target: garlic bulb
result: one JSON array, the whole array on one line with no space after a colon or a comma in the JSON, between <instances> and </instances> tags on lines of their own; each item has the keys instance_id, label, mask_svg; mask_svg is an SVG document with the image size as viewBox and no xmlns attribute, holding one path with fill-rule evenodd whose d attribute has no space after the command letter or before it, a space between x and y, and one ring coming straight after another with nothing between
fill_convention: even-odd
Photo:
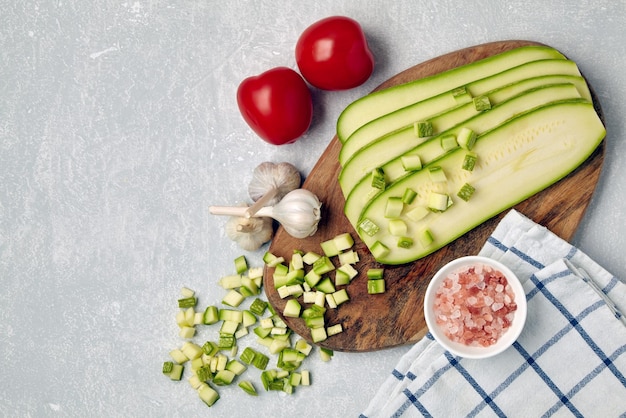
<instances>
[{"instance_id":1,"label":"garlic bulb","mask_svg":"<svg viewBox=\"0 0 626 418\"><path fill-rule=\"evenodd\" d=\"M276 204L289 192L299 187L301 182L301 177L299 172L292 164L285 162L279 163L265 162L257 166L253 172L253 176L248 188L249 195L255 203L247 210L248 216L251 216L263 206Z\"/></svg>"},{"instance_id":2,"label":"garlic bulb","mask_svg":"<svg viewBox=\"0 0 626 418\"><path fill-rule=\"evenodd\" d=\"M321 217L321 204L316 195L305 189L297 189L290 192L279 202L273 206L265 206L252 216L255 217L271 217L280 223L288 234L296 238L304 238L315 234ZM227 207L211 206L209 209L212 214L219 215L224 215L246 217L246 207Z\"/></svg>"},{"instance_id":3,"label":"garlic bulb","mask_svg":"<svg viewBox=\"0 0 626 418\"><path fill-rule=\"evenodd\" d=\"M321 204L316 195L305 189L296 189L287 194L278 204L271 208L271 216L281 224L288 234L296 238L303 238L314 235L317 230L318 224L321 218ZM262 211L267 208L263 208L257 213L262 216Z\"/></svg>"},{"instance_id":4,"label":"garlic bulb","mask_svg":"<svg viewBox=\"0 0 626 418\"><path fill-rule=\"evenodd\" d=\"M272 238L274 232L272 219L267 217L260 217L252 218L237 216L232 216L227 222L225 228L226 233L229 238L234 241L243 249L247 251L255 251ZM247 205L241 208L245 210Z\"/></svg>"}]
</instances>

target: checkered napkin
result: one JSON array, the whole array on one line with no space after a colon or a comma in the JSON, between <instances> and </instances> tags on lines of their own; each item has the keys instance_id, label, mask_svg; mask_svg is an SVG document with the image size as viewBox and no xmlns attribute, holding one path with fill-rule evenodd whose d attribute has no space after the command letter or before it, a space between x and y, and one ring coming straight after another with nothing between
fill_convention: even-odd
<instances>
[{"instance_id":1,"label":"checkered napkin","mask_svg":"<svg viewBox=\"0 0 626 418\"><path fill-rule=\"evenodd\" d=\"M440 417L490 416L513 417L569 416L590 417L626 417L626 322L620 312L626 312L626 285L610 274L579 250L516 211L512 209L502 220L479 254L501 261L515 272L523 283L528 303L528 314L526 326L513 346L493 358L480 360L464 359L452 355L435 342L430 334L414 345L401 359L361 416L366 418L427 416Z\"/></svg>"}]
</instances>

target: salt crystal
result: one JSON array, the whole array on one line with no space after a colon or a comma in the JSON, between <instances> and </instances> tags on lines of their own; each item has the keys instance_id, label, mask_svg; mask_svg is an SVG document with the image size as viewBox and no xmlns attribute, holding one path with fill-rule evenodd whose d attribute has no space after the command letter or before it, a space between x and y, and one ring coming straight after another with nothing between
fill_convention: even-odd
<instances>
[{"instance_id":1,"label":"salt crystal","mask_svg":"<svg viewBox=\"0 0 626 418\"><path fill-rule=\"evenodd\" d=\"M491 305L491 309L495 312L503 308L504 306L504 304L500 302L496 302Z\"/></svg>"}]
</instances>

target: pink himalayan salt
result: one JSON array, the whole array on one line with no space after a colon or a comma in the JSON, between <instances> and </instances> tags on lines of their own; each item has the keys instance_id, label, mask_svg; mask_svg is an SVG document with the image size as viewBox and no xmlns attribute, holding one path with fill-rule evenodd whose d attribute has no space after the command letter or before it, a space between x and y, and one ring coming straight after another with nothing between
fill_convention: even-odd
<instances>
[{"instance_id":1,"label":"pink himalayan salt","mask_svg":"<svg viewBox=\"0 0 626 418\"><path fill-rule=\"evenodd\" d=\"M436 321L450 340L469 346L480 346L487 347L496 343L512 323L515 311L517 307L512 289L503 273L487 265L481 264L467 267L452 273L443 280L435 295L434 310Z\"/></svg>"}]
</instances>

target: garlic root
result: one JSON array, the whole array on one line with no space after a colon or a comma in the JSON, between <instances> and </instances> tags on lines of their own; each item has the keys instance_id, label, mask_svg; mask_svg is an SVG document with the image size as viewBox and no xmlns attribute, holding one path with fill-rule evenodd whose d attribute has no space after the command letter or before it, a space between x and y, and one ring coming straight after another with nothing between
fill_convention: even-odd
<instances>
[{"instance_id":1,"label":"garlic root","mask_svg":"<svg viewBox=\"0 0 626 418\"><path fill-rule=\"evenodd\" d=\"M274 232L272 219L267 217L262 217L250 218L238 216L231 216L227 222L225 228L227 236L238 244L243 249L247 251L255 251L272 238ZM246 209L246 207L241 207L241 209Z\"/></svg>"}]
</instances>

